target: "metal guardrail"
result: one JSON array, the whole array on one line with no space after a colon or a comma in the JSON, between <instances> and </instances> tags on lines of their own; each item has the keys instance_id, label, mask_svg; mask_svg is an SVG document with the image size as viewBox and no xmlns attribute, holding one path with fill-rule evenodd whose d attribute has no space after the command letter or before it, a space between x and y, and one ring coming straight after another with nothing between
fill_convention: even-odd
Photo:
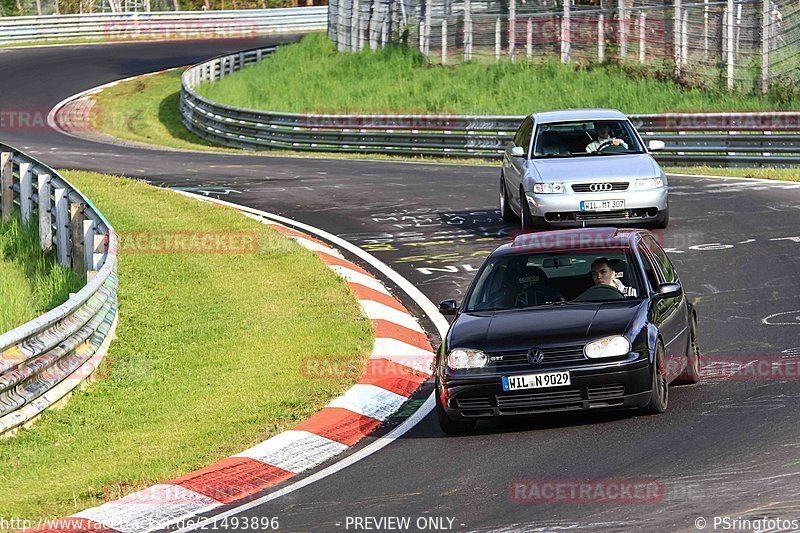
<instances>
[{"instance_id":1,"label":"metal guardrail","mask_svg":"<svg viewBox=\"0 0 800 533\"><path fill-rule=\"evenodd\" d=\"M0 43L92 38L110 41L138 39L169 39L211 37L245 37L272 33L305 32L325 29L327 24L327 7L306 7L300 8L215 11L148 12L103 13L75 15L58 15L38 17L0 17Z\"/></svg>"},{"instance_id":2,"label":"metal guardrail","mask_svg":"<svg viewBox=\"0 0 800 533\"><path fill-rule=\"evenodd\" d=\"M397 115L338 115L285 113L248 109L222 104L200 96L195 89L198 85L215 81L244 67L259 62L278 48L273 46L221 56L190 67L182 76L180 107L184 125L195 134L211 142L226 146L254 150L291 150L348 153L449 156L492 158L500 156L521 122L521 116ZM770 166L800 163L800 112L779 113L722 113L635 115L629 116L644 138L665 140L666 149L654 155L661 163Z\"/></svg>"},{"instance_id":3,"label":"metal guardrail","mask_svg":"<svg viewBox=\"0 0 800 533\"><path fill-rule=\"evenodd\" d=\"M54 249L59 263L87 276L88 283L60 306L0 336L0 436L6 436L64 398L93 373L104 356L116 326L117 308L117 236L110 224L90 201L54 170L10 146L0 144L0 215L5 223L13 216L19 216L25 224L38 224L40 246L46 250Z\"/></svg>"}]
</instances>

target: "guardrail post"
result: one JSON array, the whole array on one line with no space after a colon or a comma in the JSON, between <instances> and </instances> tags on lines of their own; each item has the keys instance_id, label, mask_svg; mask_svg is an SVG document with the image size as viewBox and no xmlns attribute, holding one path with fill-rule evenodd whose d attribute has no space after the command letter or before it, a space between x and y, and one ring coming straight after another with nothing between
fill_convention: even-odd
<instances>
[{"instance_id":1,"label":"guardrail post","mask_svg":"<svg viewBox=\"0 0 800 533\"><path fill-rule=\"evenodd\" d=\"M447 61L447 19L443 19L441 27L441 59L442 65L446 65Z\"/></svg>"},{"instance_id":2,"label":"guardrail post","mask_svg":"<svg viewBox=\"0 0 800 533\"><path fill-rule=\"evenodd\" d=\"M20 212L22 221L24 225L28 225L31 219L33 203L32 202L32 163L20 163L19 166L20 190Z\"/></svg>"},{"instance_id":3,"label":"guardrail post","mask_svg":"<svg viewBox=\"0 0 800 533\"><path fill-rule=\"evenodd\" d=\"M70 268L69 239L70 226L69 219L69 208L67 196L67 190L63 188L55 188L55 226L56 232L55 239L57 260L60 265Z\"/></svg>"},{"instance_id":4,"label":"guardrail post","mask_svg":"<svg viewBox=\"0 0 800 533\"><path fill-rule=\"evenodd\" d=\"M646 15L644 11L641 11L639 19L639 61L644 64L646 60Z\"/></svg>"},{"instance_id":5,"label":"guardrail post","mask_svg":"<svg viewBox=\"0 0 800 533\"><path fill-rule=\"evenodd\" d=\"M624 61L627 56L627 17L625 0L618 0L619 44L619 51L620 59Z\"/></svg>"},{"instance_id":6,"label":"guardrail post","mask_svg":"<svg viewBox=\"0 0 800 533\"><path fill-rule=\"evenodd\" d=\"M70 213L70 228L71 258L72 269L79 274L84 274L85 272L84 230L84 216L83 211L85 206L81 203L71 203L69 207Z\"/></svg>"},{"instance_id":7,"label":"guardrail post","mask_svg":"<svg viewBox=\"0 0 800 533\"><path fill-rule=\"evenodd\" d=\"M563 0L563 11L561 23L560 39L561 49L561 63L568 63L570 60L571 47L570 10L570 6L571 0Z\"/></svg>"},{"instance_id":8,"label":"guardrail post","mask_svg":"<svg viewBox=\"0 0 800 533\"><path fill-rule=\"evenodd\" d=\"M496 20L495 31L495 49L496 61L500 61L501 51L501 20L499 16Z\"/></svg>"},{"instance_id":9,"label":"guardrail post","mask_svg":"<svg viewBox=\"0 0 800 533\"><path fill-rule=\"evenodd\" d=\"M38 183L38 204L39 234L40 246L42 250L46 252L52 250L53 239L51 221L51 203L50 199L51 189L51 176L46 173L41 173L37 175Z\"/></svg>"},{"instance_id":10,"label":"guardrail post","mask_svg":"<svg viewBox=\"0 0 800 533\"><path fill-rule=\"evenodd\" d=\"M511 61L514 62L515 58L516 30L516 4L515 0L510 0L509 7L509 25L508 29L509 37L509 48L508 52Z\"/></svg>"},{"instance_id":11,"label":"guardrail post","mask_svg":"<svg viewBox=\"0 0 800 533\"><path fill-rule=\"evenodd\" d=\"M94 274L96 274L94 259L96 228L96 222L92 220L84 220L83 225L83 233L82 238L84 254L84 264L87 278L87 282L90 281Z\"/></svg>"},{"instance_id":12,"label":"guardrail post","mask_svg":"<svg viewBox=\"0 0 800 533\"><path fill-rule=\"evenodd\" d=\"M762 0L762 5L761 42L761 93L766 94L769 89L770 51L769 48L770 21L770 0Z\"/></svg>"},{"instance_id":13,"label":"guardrail post","mask_svg":"<svg viewBox=\"0 0 800 533\"><path fill-rule=\"evenodd\" d=\"M1 219L3 223L10 222L13 205L13 152L2 152L0 155L0 195L1 199L0 203Z\"/></svg>"},{"instance_id":14,"label":"guardrail post","mask_svg":"<svg viewBox=\"0 0 800 533\"><path fill-rule=\"evenodd\" d=\"M598 61L603 62L605 57L605 35L604 14L600 13L598 19Z\"/></svg>"}]
</instances>

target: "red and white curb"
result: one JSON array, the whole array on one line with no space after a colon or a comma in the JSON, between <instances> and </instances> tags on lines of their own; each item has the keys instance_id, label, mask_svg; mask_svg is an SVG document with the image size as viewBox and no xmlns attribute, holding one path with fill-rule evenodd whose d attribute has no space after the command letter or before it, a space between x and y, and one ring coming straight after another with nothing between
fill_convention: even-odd
<instances>
[{"instance_id":1,"label":"red and white curb","mask_svg":"<svg viewBox=\"0 0 800 533\"><path fill-rule=\"evenodd\" d=\"M302 423L249 449L199 470L131 494L121 499L85 510L36 530L54 532L100 531L126 533L142 533L182 524L187 520L225 505L252 499L253 495L287 480L340 454L372 432L401 407L430 376L434 355L431 345L417 320L380 280L359 266L345 259L337 249L314 237L267 218L259 212L224 202L182 193L211 203L233 207L286 235L317 255L331 269L344 279L358 299L364 313L372 322L375 333L374 348L359 382ZM439 315L430 315L435 306L419 294L410 294L432 318L441 335L446 329L446 321ZM369 450L361 450L361 456L376 451L414 425L422 416L415 416L416 420L404 428L395 428L387 441ZM324 477L346 466L336 463L314 476ZM298 483L298 488L314 481L312 476ZM351 464L359 458L351 456L341 463ZM389 268L373 258L384 270ZM294 489L289 487L278 492L284 493ZM399 285L410 284L401 278Z\"/></svg>"}]
</instances>

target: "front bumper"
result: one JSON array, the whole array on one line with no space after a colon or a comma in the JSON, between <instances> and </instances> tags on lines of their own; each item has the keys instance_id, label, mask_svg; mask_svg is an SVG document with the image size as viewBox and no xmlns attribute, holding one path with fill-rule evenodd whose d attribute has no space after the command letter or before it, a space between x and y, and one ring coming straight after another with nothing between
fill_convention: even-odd
<instances>
[{"instance_id":1,"label":"front bumper","mask_svg":"<svg viewBox=\"0 0 800 533\"><path fill-rule=\"evenodd\" d=\"M611 222L636 224L637 223L654 221L667 207L667 187L658 189L596 193L577 193L570 191L563 194L538 194L530 192L526 193L529 207L532 216L542 218L545 222L555 225L570 225L588 223L604 223ZM581 201L604 200L620 200L625 200L625 209L617 211L580 212Z\"/></svg>"},{"instance_id":2,"label":"front bumper","mask_svg":"<svg viewBox=\"0 0 800 533\"><path fill-rule=\"evenodd\" d=\"M603 408L633 408L645 405L649 400L652 383L652 374L649 358L641 358L623 364L609 363L588 367L574 366L569 368L535 369L525 373L533 373L557 370L570 370L571 385L541 389L529 389L503 392L501 380L503 375L511 375L519 373L469 377L445 377L440 383L439 395L445 392L446 400L442 402L446 413L451 419L460 420L569 411L585 411Z\"/></svg>"}]
</instances>

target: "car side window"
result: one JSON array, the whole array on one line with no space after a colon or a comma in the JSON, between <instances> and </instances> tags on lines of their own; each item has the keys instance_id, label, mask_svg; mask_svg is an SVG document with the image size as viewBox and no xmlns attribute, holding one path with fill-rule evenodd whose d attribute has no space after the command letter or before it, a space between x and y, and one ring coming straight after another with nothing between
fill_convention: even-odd
<instances>
[{"instance_id":1,"label":"car side window","mask_svg":"<svg viewBox=\"0 0 800 533\"><path fill-rule=\"evenodd\" d=\"M673 266L663 249L652 237L648 236L644 238L644 243L646 247L651 253L654 258L657 262L663 275L665 282L669 283L673 283L677 282L677 276Z\"/></svg>"},{"instance_id":2,"label":"car side window","mask_svg":"<svg viewBox=\"0 0 800 533\"><path fill-rule=\"evenodd\" d=\"M655 268L652 262L654 262L650 254L641 242L638 246L639 252L642 258L646 276L651 288L654 290L658 287L659 283Z\"/></svg>"},{"instance_id":3,"label":"car side window","mask_svg":"<svg viewBox=\"0 0 800 533\"><path fill-rule=\"evenodd\" d=\"M523 148L526 154L528 153L533 129L533 121L528 117L523 122L516 134L514 138L514 145Z\"/></svg>"}]
</instances>

